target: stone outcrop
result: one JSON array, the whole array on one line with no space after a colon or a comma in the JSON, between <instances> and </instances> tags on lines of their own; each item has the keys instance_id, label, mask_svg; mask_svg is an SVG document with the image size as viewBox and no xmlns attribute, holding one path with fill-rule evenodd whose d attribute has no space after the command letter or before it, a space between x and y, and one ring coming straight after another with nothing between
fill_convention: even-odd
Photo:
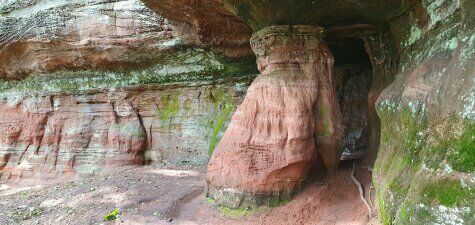
<instances>
[{"instance_id":1,"label":"stone outcrop","mask_svg":"<svg viewBox=\"0 0 475 225\"><path fill-rule=\"evenodd\" d=\"M234 208L252 205L269 204L273 201L290 196L301 187L316 157L322 157L328 171L333 174L337 169L340 157L341 118L332 78L333 74L333 56L322 40L323 31L320 27L310 26L272 26L256 32L251 39L251 44L257 56L257 64L261 73L251 85L243 102L236 111L229 126L211 158L208 168L208 196L215 198L221 203Z\"/></svg>"},{"instance_id":2,"label":"stone outcrop","mask_svg":"<svg viewBox=\"0 0 475 225\"><path fill-rule=\"evenodd\" d=\"M188 23L158 14L148 8L139 0L121 0L117 1L99 0L76 1L22 0L20 1L8 1L0 3L0 78L7 79L22 79L32 73L50 72L60 70L82 70L127 69L160 63L170 50L193 45L214 47L218 51L233 57L240 57L253 55L247 43L251 32L242 22L240 27L227 28L235 33L231 41L226 42L217 40L211 40L209 35L204 35L201 28L194 24ZM206 27L225 27L220 23L212 21L206 23ZM239 19L233 16L228 16L230 20L235 19L234 24L239 24ZM219 31L214 31L213 37L218 35Z\"/></svg>"},{"instance_id":3,"label":"stone outcrop","mask_svg":"<svg viewBox=\"0 0 475 225\"><path fill-rule=\"evenodd\" d=\"M248 28L228 42L213 41L206 38L199 27L194 24L156 13L137 0L104 1L100 0L78 1L37 1L24 0L1 2L0 10L0 182L29 178L52 179L66 175L75 176L92 175L117 166L157 163L168 165L204 165L213 151L237 105L241 102L250 80L257 71L250 47L242 43L248 43ZM239 21L235 16L229 16L232 20ZM214 26L210 21L208 27Z\"/></svg>"},{"instance_id":4,"label":"stone outcrop","mask_svg":"<svg viewBox=\"0 0 475 225\"><path fill-rule=\"evenodd\" d=\"M209 195L232 207L270 203L290 195L299 189L310 166L321 156L331 174L338 166L338 139L342 132L339 125L340 118L331 80L333 65L331 54L323 42L316 24L327 28L330 37L356 37L363 41L371 62L373 77L368 96L368 150L364 159L367 165L374 165L373 182L377 191L379 211L384 224L474 224L474 167L475 103L474 96L475 2L471 0L383 0L379 1L359 0L288 1L284 0L146 0L88 1L7 0L0 4L0 169L2 179L41 176L48 178L61 174L92 174L108 167L142 163L189 164L204 164L216 146L235 108L241 101L255 70L249 39L254 28L253 44L261 73L251 86L243 103L237 110L209 165ZM290 24L307 24L307 26L285 26Z\"/></svg>"},{"instance_id":5,"label":"stone outcrop","mask_svg":"<svg viewBox=\"0 0 475 225\"><path fill-rule=\"evenodd\" d=\"M156 85L138 86L116 89L102 89L78 93L51 93L35 96L18 94L3 96L0 102L0 181L29 178L50 179L59 178L65 175L76 176L86 176L101 173L104 169L127 165L141 165L151 163L160 163L166 165L202 165L207 163L208 158L231 116L236 105L242 101L248 78L235 80L223 80L215 84L191 85L187 83L172 85Z\"/></svg>"},{"instance_id":6,"label":"stone outcrop","mask_svg":"<svg viewBox=\"0 0 475 225\"><path fill-rule=\"evenodd\" d=\"M399 59L397 66L397 75L393 83L383 91L376 105L381 121L381 141L373 175L373 182L378 192L379 209L384 224L475 224L475 218L475 127L475 23L475 2L468 0L446 1L420 1L408 12L393 22L391 32L396 41L396 54ZM373 49L379 56L380 62L387 64L388 58L377 52L380 48L375 45Z\"/></svg>"}]
</instances>

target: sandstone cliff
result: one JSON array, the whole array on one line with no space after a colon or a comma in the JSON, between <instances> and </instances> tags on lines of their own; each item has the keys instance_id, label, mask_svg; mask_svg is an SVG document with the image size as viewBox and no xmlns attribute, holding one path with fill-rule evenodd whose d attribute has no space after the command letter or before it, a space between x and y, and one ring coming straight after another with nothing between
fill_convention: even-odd
<instances>
[{"instance_id":1,"label":"sandstone cliff","mask_svg":"<svg viewBox=\"0 0 475 225\"><path fill-rule=\"evenodd\" d=\"M356 152L366 167L373 168L373 181L377 194L377 203L383 224L474 224L475 157L475 4L473 0L324 0L320 1L256 0L117 0L58 1L36 0L6 0L0 2L0 167L1 181L30 177L53 178L63 175L87 175L99 173L107 168L135 164L158 163L178 165L205 165L212 154L208 177L210 196L231 207L272 204L298 192L299 186L307 179L310 167L330 154L327 172L336 171L341 151L347 155ZM341 40L350 38L364 46L368 63L363 66L332 65L337 46L344 46L341 55L354 55L358 53ZM285 29L261 36L263 44L255 47L260 74L257 78L256 58L251 50L249 39L273 27L303 27L322 27L315 32L280 38L288 33ZM225 191L239 194L228 202ZM220 143L231 118L233 122ZM333 43L329 50L324 43ZM340 118L344 126L340 129Z\"/></svg>"},{"instance_id":2,"label":"sandstone cliff","mask_svg":"<svg viewBox=\"0 0 475 225\"><path fill-rule=\"evenodd\" d=\"M242 101L243 95L256 70L249 46L245 45L249 35L248 28L234 29L238 34L226 42L213 41L200 33L202 29L198 25L167 18L150 10L139 0L107 1L95 0L88 1L6 1L0 5L0 129L0 176L2 181L24 178L54 179L67 175L73 176L97 174L110 167L125 165L140 165L154 163L169 165L204 165L221 136L236 106Z\"/></svg>"}]
</instances>

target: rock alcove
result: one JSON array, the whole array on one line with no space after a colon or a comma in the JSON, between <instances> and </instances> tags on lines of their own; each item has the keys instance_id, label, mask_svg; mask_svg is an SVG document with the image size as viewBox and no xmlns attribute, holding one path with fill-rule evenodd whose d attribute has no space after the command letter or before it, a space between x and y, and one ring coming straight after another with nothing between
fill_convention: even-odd
<instances>
[{"instance_id":1,"label":"rock alcove","mask_svg":"<svg viewBox=\"0 0 475 225\"><path fill-rule=\"evenodd\" d=\"M341 160L359 160L359 164L373 169L372 178L380 216L383 224L474 224L475 116L474 84L475 64L475 4L473 0L297 0L155 0L81 1L13 0L0 2L0 182L22 182L29 180L98 175L108 170L130 165L205 166L210 158L207 193L221 204L235 209L270 204L296 196L307 178L323 171L335 175Z\"/></svg>"},{"instance_id":2,"label":"rock alcove","mask_svg":"<svg viewBox=\"0 0 475 225\"><path fill-rule=\"evenodd\" d=\"M331 30L329 34L322 27L305 25L283 25L266 27L255 33L250 41L257 56L257 63L261 73L251 85L243 102L236 112L226 132L212 157L208 167L208 196L213 198L221 204L234 208L249 207L286 200L300 191L307 179L324 174L328 176L336 176L340 160L362 159L365 164L370 165L374 162L380 135L379 118L372 107L379 96L378 90L384 89L373 84L374 74L372 63L368 54L372 47L365 39L356 35L361 29L341 28ZM377 31L371 31L375 35L383 35Z\"/></svg>"}]
</instances>

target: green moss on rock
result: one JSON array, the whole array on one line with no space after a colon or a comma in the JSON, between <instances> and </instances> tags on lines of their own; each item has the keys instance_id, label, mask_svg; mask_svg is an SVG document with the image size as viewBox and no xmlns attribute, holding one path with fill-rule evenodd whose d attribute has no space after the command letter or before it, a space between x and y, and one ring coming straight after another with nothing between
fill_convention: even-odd
<instances>
[{"instance_id":1,"label":"green moss on rock","mask_svg":"<svg viewBox=\"0 0 475 225\"><path fill-rule=\"evenodd\" d=\"M236 219L239 218L252 216L255 212L255 209L247 208L239 208L235 209L229 208L225 206L219 206L220 211L227 217Z\"/></svg>"},{"instance_id":2,"label":"green moss on rock","mask_svg":"<svg viewBox=\"0 0 475 225\"><path fill-rule=\"evenodd\" d=\"M448 161L452 166L456 170L462 172L471 173L475 172L475 124L471 124L465 132L461 135L460 139L453 141L451 146L454 150L452 154L448 157Z\"/></svg>"},{"instance_id":3,"label":"green moss on rock","mask_svg":"<svg viewBox=\"0 0 475 225\"><path fill-rule=\"evenodd\" d=\"M208 98L213 104L213 110L209 120L208 119L207 125L210 132L208 135L209 143L209 155L211 155L216 147L221 138L224 131L231 118L234 111L234 105L232 93L223 89L217 89L211 91Z\"/></svg>"},{"instance_id":4,"label":"green moss on rock","mask_svg":"<svg viewBox=\"0 0 475 225\"><path fill-rule=\"evenodd\" d=\"M179 113L180 109L180 102L179 98L181 93L179 91L175 91L170 93L164 94L161 97L162 108L160 109L159 110L160 118L163 122L167 122L171 124L173 119L176 118Z\"/></svg>"},{"instance_id":5,"label":"green moss on rock","mask_svg":"<svg viewBox=\"0 0 475 225\"><path fill-rule=\"evenodd\" d=\"M455 180L447 178L445 179L439 180L429 183L425 185L422 191L422 198L424 203L429 205L434 204L440 204L446 206L460 206L465 204L469 204L473 203L472 201L475 197L475 190L470 190L462 186L460 180Z\"/></svg>"},{"instance_id":6,"label":"green moss on rock","mask_svg":"<svg viewBox=\"0 0 475 225\"><path fill-rule=\"evenodd\" d=\"M136 85L155 84L161 84L201 82L213 82L219 79L224 79L236 77L243 77L254 76L257 72L254 58L247 58L231 59L217 53L200 49L179 49L158 56L153 65L146 65L139 68L133 68L118 70L107 70L102 71L98 70L70 71L61 71L45 74L33 74L23 80L0 80L0 95L23 94L33 95L33 94L56 93L56 92L75 93L100 89L118 88Z\"/></svg>"}]
</instances>

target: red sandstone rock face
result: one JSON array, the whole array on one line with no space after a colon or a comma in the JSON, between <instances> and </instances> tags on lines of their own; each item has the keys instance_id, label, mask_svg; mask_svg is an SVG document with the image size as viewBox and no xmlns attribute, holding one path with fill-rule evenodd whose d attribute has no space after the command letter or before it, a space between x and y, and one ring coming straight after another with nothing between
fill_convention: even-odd
<instances>
[{"instance_id":1,"label":"red sandstone rock face","mask_svg":"<svg viewBox=\"0 0 475 225\"><path fill-rule=\"evenodd\" d=\"M146 163L162 163L168 165L202 165L208 162L208 151L211 140L207 137L216 127L208 127L215 119L228 117L217 110L221 107L229 107L242 101L243 93L237 90L242 86L247 87L247 81L242 83L206 85L193 86L183 85L159 85L139 86L116 90L112 89L100 90L79 94L58 93L41 95L36 97L27 95L8 95L0 98L0 182L28 178L53 179L66 176L89 175L100 173L105 169L128 165L142 165ZM220 99L211 100L209 96L229 92L228 98L225 102Z\"/></svg>"},{"instance_id":2,"label":"red sandstone rock face","mask_svg":"<svg viewBox=\"0 0 475 225\"><path fill-rule=\"evenodd\" d=\"M166 48L172 43L192 43L197 40L196 33L192 29L172 23L148 9L139 0L122 0L113 2L100 0L93 0L75 4L69 1L26 1L27 5L14 2L3 5L3 12L0 18L0 78L10 78L15 79L24 78L27 74L62 69L87 69L116 68L136 63L139 59L146 60L151 57L144 54L146 49L149 55L155 51L156 55L162 48ZM189 35L180 35L183 31Z\"/></svg>"},{"instance_id":3,"label":"red sandstone rock face","mask_svg":"<svg viewBox=\"0 0 475 225\"><path fill-rule=\"evenodd\" d=\"M2 179L26 178L38 175L46 177L66 173L96 173L100 167L135 164L142 164L146 141L145 130L136 111L128 101L119 96L111 98L103 94L87 96L48 96L36 98L16 99L8 99L6 104L0 104L1 138L2 146L1 150L3 158Z\"/></svg>"},{"instance_id":4,"label":"red sandstone rock face","mask_svg":"<svg viewBox=\"0 0 475 225\"><path fill-rule=\"evenodd\" d=\"M162 15L172 20L186 23L195 28L202 44L206 45L210 45L224 52L228 55L237 56L252 54L249 44L249 39L252 33L252 29L240 19L225 8L222 0L142 0L148 7Z\"/></svg>"},{"instance_id":5,"label":"red sandstone rock face","mask_svg":"<svg viewBox=\"0 0 475 225\"><path fill-rule=\"evenodd\" d=\"M209 156L234 110L234 105L240 103L249 81L243 75L255 72L239 72L247 69L248 61L232 58L253 55L249 45L250 29L234 16L224 10L219 2L211 2L205 7L194 1L169 1L160 5L172 11L150 10L139 0L98 0L76 1L23 0L0 3L0 181L16 178L38 177L47 179L63 174L80 175L97 173L108 167L149 163L161 163L169 165L202 165L208 162ZM191 4L196 8L191 11L184 10L193 20L182 19L180 8ZM241 78L226 79L236 74ZM47 86L40 91L36 90L38 86ZM164 85L172 82L183 82L172 85ZM212 13L207 13L206 9L212 9ZM13 83L4 80L18 80ZM210 78L215 85L210 86Z\"/></svg>"},{"instance_id":6,"label":"red sandstone rock face","mask_svg":"<svg viewBox=\"0 0 475 225\"><path fill-rule=\"evenodd\" d=\"M60 70L109 69L118 69L157 63L167 51L174 48L193 45L198 46L210 46L230 56L247 56L252 55L248 42L250 35L250 29L238 19L217 6L213 7L213 12L218 11L220 15L214 17L205 10L201 11L192 22L175 19L172 14L160 15L148 8L139 0L121 0L117 1L95 0L84 1L79 3L64 0L51 2L46 0L40 1L27 0L23 1L12 1L0 4L0 79L21 79L32 73L50 72ZM178 8L184 6L172 1L168 6L173 7L176 13ZM220 39L221 34L229 34ZM196 25L195 20L200 22Z\"/></svg>"},{"instance_id":7,"label":"red sandstone rock face","mask_svg":"<svg viewBox=\"0 0 475 225\"><path fill-rule=\"evenodd\" d=\"M340 156L338 143L341 135L340 114L332 82L333 56L321 39L322 30L318 27L306 26L279 26L266 28L254 34L251 40L252 46L258 58L258 66L261 73L251 85L244 100L235 113L230 124L209 163L207 180L210 186L209 195L218 199L222 196L249 193L256 195L270 195L289 194L297 190L306 178L308 171L319 152L330 172L334 172L338 165ZM248 199L240 199L238 203L223 203L236 207Z\"/></svg>"}]
</instances>

